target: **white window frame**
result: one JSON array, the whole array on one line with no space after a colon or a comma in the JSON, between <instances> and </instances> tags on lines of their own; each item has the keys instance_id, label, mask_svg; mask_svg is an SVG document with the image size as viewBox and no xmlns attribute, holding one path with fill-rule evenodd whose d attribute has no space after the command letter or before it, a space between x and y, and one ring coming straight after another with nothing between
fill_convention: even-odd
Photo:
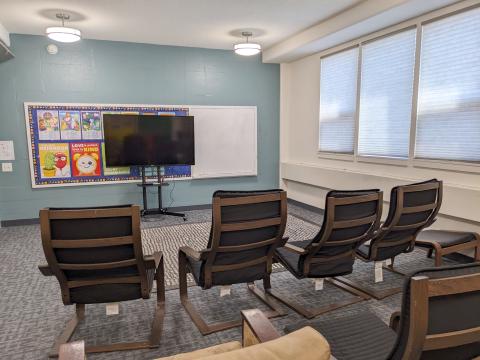
<instances>
[{"instance_id":1,"label":"white window frame","mask_svg":"<svg viewBox=\"0 0 480 360\"><path fill-rule=\"evenodd\" d=\"M317 155L319 158L352 162L381 164L388 165L434 169L472 173L480 173L480 163L459 161L455 160L425 159L415 158L416 128L418 104L419 81L420 69L420 56L423 25L451 16L480 7L478 0L466 0L461 2L445 7L389 27L323 51L319 53L319 67L322 58L328 56L347 50L353 47L359 47L357 79L357 94L355 118L354 145L354 154L347 154L326 152L318 150ZM409 157L405 159L389 157L369 156L358 156L359 115L359 110L361 79L362 45L366 43L381 39L412 28L416 28L416 41L413 92L410 133ZM317 145L319 142L319 135L317 135Z\"/></svg>"}]
</instances>

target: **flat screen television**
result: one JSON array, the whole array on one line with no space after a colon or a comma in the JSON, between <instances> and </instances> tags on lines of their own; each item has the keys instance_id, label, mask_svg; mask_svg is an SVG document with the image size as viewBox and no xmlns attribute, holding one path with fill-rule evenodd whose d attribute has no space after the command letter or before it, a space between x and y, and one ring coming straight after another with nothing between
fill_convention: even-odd
<instances>
[{"instance_id":1,"label":"flat screen television","mask_svg":"<svg viewBox=\"0 0 480 360\"><path fill-rule=\"evenodd\" d=\"M171 116L116 114L103 114L106 165L109 167L124 166L184 165L194 165L195 161L194 140L194 116Z\"/></svg>"}]
</instances>

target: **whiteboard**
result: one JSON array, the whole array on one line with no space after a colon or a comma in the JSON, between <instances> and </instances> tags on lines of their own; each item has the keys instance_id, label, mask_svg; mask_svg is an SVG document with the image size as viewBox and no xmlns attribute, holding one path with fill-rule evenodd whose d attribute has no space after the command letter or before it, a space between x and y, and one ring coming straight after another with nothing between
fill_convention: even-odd
<instances>
[{"instance_id":1,"label":"whiteboard","mask_svg":"<svg viewBox=\"0 0 480 360\"><path fill-rule=\"evenodd\" d=\"M257 176L257 106L191 106L188 113L194 116L195 122L195 164L192 168L192 178L232 177L241 176Z\"/></svg>"}]
</instances>

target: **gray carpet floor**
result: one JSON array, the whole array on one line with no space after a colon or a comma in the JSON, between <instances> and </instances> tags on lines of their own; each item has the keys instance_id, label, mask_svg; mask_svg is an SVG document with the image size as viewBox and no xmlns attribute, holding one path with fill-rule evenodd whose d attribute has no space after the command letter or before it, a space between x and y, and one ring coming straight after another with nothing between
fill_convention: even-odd
<instances>
[{"instance_id":1,"label":"gray carpet floor","mask_svg":"<svg viewBox=\"0 0 480 360\"><path fill-rule=\"evenodd\" d=\"M61 303L59 286L55 278L41 276L36 265L45 262L40 240L39 225L0 228L0 359L47 359L46 355L54 340L74 311L73 306L65 306ZM228 341L242 339L239 327L207 336L201 335L181 306L176 285L175 260L176 252L169 250L166 254L168 284L171 289L166 294L166 315L160 349L142 350L88 355L88 359L152 359L205 347ZM154 309L155 300L153 294L152 299L132 301L120 304L120 316L105 316L105 306L100 304L87 306L86 320L80 325L73 339L85 339L88 344L122 341L139 341L147 338ZM223 321L238 318L240 309L254 308L267 309L264 305L242 285L235 285L230 296L220 298L218 287L206 291L194 286L189 288L190 297L197 308L204 314L207 321ZM285 296L307 306L317 306L352 296L327 283L323 291L315 291L311 280L298 280L286 271L277 271L272 276L272 286ZM149 217L142 223L146 252L161 246L161 242L153 240L159 234L166 234L181 227L199 232L202 237L209 230L210 210L187 211L188 221L184 224L181 219L166 217ZM303 240L317 231L323 215L289 204L289 221L287 233L294 240ZM338 317L364 311L371 311L387 322L391 313L400 308L400 294L378 301L371 299L321 316L325 318ZM373 285L373 265L357 261L354 272L347 277L380 290L402 284L402 277L388 272L384 273L385 282ZM433 265L432 260L426 258L423 250L417 250L412 253L399 256L396 261L400 270L409 271ZM303 321L302 317L285 307L288 312L286 316L272 320L275 327L282 332L285 326ZM203 243L199 242L193 247L201 248Z\"/></svg>"}]
</instances>

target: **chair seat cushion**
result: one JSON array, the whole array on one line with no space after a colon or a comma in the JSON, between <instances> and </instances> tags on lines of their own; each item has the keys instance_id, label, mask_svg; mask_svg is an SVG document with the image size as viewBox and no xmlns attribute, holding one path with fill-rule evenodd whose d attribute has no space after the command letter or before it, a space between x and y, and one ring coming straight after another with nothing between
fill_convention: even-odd
<instances>
[{"instance_id":1,"label":"chair seat cushion","mask_svg":"<svg viewBox=\"0 0 480 360\"><path fill-rule=\"evenodd\" d=\"M421 246L434 246L431 244L436 243L442 247L442 248L446 248L452 246L462 244L476 240L475 233L471 232L461 232L441 230L426 230L420 232L417 237L416 242Z\"/></svg>"},{"instance_id":2,"label":"chair seat cushion","mask_svg":"<svg viewBox=\"0 0 480 360\"><path fill-rule=\"evenodd\" d=\"M242 348L241 342L236 341L226 343L217 345L202 349L186 353L179 354L167 357L159 358L155 360L196 360L201 358L218 354L224 354L228 352Z\"/></svg>"},{"instance_id":3,"label":"chair seat cushion","mask_svg":"<svg viewBox=\"0 0 480 360\"><path fill-rule=\"evenodd\" d=\"M402 253L406 252L410 247L409 243L405 243L400 245L388 247L378 248L376 255L374 258L370 256L370 244L363 244L356 250L357 254L366 259L372 261L382 261L393 258L397 256Z\"/></svg>"},{"instance_id":4,"label":"chair seat cushion","mask_svg":"<svg viewBox=\"0 0 480 360\"><path fill-rule=\"evenodd\" d=\"M308 322L304 322L294 325L288 326L284 329L288 333L302 327L307 325L312 327L323 335L330 345L332 354L335 358L345 360L386 360L396 341L396 333L384 323L381 319L369 312L363 312L359 314L326 320L319 320Z\"/></svg>"},{"instance_id":5,"label":"chair seat cushion","mask_svg":"<svg viewBox=\"0 0 480 360\"><path fill-rule=\"evenodd\" d=\"M284 248L278 248L275 253L277 258L295 277L300 279L305 277L312 278L321 278L346 275L352 273L354 260L351 258L345 258L317 263L312 263L308 274L303 274L303 266L300 261L300 255ZM302 248L306 248L311 242L311 240L304 240L306 241L290 242L289 244ZM333 257L337 254L333 251L330 255ZM331 248L335 251L339 251L333 247ZM328 255L324 255L323 256L328 257Z\"/></svg>"},{"instance_id":6,"label":"chair seat cushion","mask_svg":"<svg viewBox=\"0 0 480 360\"><path fill-rule=\"evenodd\" d=\"M281 248L277 248L275 252L276 256L280 261L295 277L299 278L303 278L303 273L302 269L299 269L299 261L300 255L291 251L287 250L287 249L283 247ZM304 240L306 241L289 242L289 244L302 248L306 248L311 242L311 240Z\"/></svg>"}]
</instances>

